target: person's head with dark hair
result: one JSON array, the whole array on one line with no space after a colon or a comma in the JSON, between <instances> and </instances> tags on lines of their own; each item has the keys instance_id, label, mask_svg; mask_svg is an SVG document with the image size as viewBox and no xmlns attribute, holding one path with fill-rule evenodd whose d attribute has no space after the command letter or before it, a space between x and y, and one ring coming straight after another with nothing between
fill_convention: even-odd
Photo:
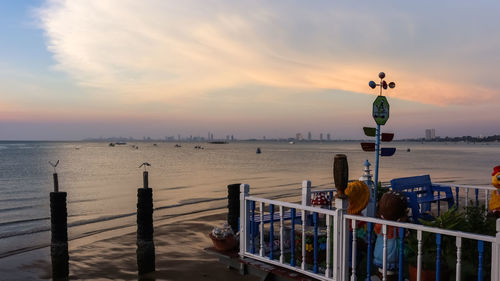
<instances>
[{"instance_id":1,"label":"person's head with dark hair","mask_svg":"<svg viewBox=\"0 0 500 281\"><path fill-rule=\"evenodd\" d=\"M397 221L407 216L407 209L408 205L406 196L402 193L393 191L389 191L383 195L379 202L378 211L379 216L384 219L388 220Z\"/></svg>"}]
</instances>

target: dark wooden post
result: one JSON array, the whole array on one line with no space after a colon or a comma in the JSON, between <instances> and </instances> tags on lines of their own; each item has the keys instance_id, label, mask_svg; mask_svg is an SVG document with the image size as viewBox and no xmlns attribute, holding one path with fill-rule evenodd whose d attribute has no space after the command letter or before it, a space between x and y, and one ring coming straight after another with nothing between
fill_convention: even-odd
<instances>
[{"instance_id":1,"label":"dark wooden post","mask_svg":"<svg viewBox=\"0 0 500 281\"><path fill-rule=\"evenodd\" d=\"M66 204L67 192L59 192L58 177L57 173L53 173L54 185L54 192L50 193L51 224L51 251L52 273L52 280L68 280L69 270L68 238L67 231L67 208Z\"/></svg>"},{"instance_id":2,"label":"dark wooden post","mask_svg":"<svg viewBox=\"0 0 500 281\"><path fill-rule=\"evenodd\" d=\"M153 238L153 234L154 230L153 225L153 209L152 190L148 185L148 171L143 171L143 179L144 187L138 189L137 218L137 262L139 275L155 271L155 248Z\"/></svg>"},{"instance_id":3,"label":"dark wooden post","mask_svg":"<svg viewBox=\"0 0 500 281\"><path fill-rule=\"evenodd\" d=\"M231 227L234 233L237 233L239 229L238 228L238 221L240 214L240 183L235 183L237 184L231 184L227 186L228 192L228 197L227 195L228 201L228 210L227 221L228 223Z\"/></svg>"},{"instance_id":4,"label":"dark wooden post","mask_svg":"<svg viewBox=\"0 0 500 281\"><path fill-rule=\"evenodd\" d=\"M334 159L333 172L335 186L337 190L337 192L336 197L341 198L345 198L344 190L347 188L348 180L348 163L346 155L342 154L336 154Z\"/></svg>"}]
</instances>

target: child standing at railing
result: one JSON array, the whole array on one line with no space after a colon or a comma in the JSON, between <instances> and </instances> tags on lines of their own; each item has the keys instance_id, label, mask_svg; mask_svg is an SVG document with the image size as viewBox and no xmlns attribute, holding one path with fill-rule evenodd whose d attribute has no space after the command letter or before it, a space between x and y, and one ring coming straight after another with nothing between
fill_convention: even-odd
<instances>
[{"instance_id":1,"label":"child standing at railing","mask_svg":"<svg viewBox=\"0 0 500 281\"><path fill-rule=\"evenodd\" d=\"M398 192L390 191L383 195L379 202L378 213L380 218L387 220L402 222L407 220L407 200L406 196ZM387 252L386 250L387 255L386 259L387 265L387 280L398 280L398 271L399 251L400 247L397 233L397 228L391 226L387 226ZM375 224L375 232L377 236L374 253L374 263L379 269L379 276L381 277L383 273L383 250L384 244L381 224Z\"/></svg>"}]
</instances>

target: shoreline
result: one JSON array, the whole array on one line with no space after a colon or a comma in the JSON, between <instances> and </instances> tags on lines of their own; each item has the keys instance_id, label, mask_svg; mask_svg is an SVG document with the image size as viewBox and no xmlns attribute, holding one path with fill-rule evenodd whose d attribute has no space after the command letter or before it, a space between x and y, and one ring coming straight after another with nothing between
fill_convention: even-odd
<instances>
[{"instance_id":1,"label":"shoreline","mask_svg":"<svg viewBox=\"0 0 500 281\"><path fill-rule=\"evenodd\" d=\"M173 220L167 220L155 226L154 238L156 253L156 272L143 276L148 280L257 280L256 277L240 275L237 271L227 269L217 258L207 253L204 249L213 245L207 234L212 230L213 226L222 224L226 219L226 213L217 210L199 217L177 218ZM69 262L70 274L69 278L75 280L81 279L88 280L137 280L136 247L136 227L128 227L119 231L119 233L114 232L112 237L101 237L97 239L93 236L69 241ZM11 280L39 279L44 280L51 279L50 247L18 254L0 260L0 269ZM7 269L18 260L25 261L16 267Z\"/></svg>"}]
</instances>

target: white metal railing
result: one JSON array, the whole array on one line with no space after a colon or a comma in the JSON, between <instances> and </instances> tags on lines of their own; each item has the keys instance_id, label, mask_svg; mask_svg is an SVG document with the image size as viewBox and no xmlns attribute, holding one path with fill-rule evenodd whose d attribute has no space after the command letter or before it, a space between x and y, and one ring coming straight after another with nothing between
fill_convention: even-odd
<instances>
[{"instance_id":1,"label":"white metal railing","mask_svg":"<svg viewBox=\"0 0 500 281\"><path fill-rule=\"evenodd\" d=\"M475 234L430 227L408 223L403 223L367 217L351 215L345 215L344 220L351 220L352 229L351 250L352 262L351 280L357 280L356 271L357 273L356 262L356 239L355 235L357 222L364 222L368 224L368 229L375 224L380 224L382 229L383 243L383 251L382 280L386 280L387 276L387 251L388 227L393 227L399 230L399 235L398 239L403 242L405 230L412 230L416 231L418 244L417 261L417 280L421 280L423 249L422 237L424 233L432 233L436 235L436 246L441 248L442 235L455 238L456 252L456 281L461 280L462 257L462 239L470 239L478 242L478 260L484 259L484 243L491 243L492 248L491 273L491 280L499 280L498 271L499 267L498 260L499 255L498 248L500 244L500 218L496 224L497 236L491 236ZM483 280L484 268L482 263L478 263L478 280ZM402 254L404 250L401 246L399 250L401 253L399 260L399 274L403 274L403 265ZM440 264L442 259L438 253L435 258L436 264ZM371 239L368 239L368 247L372 246ZM436 276L436 280L439 280L439 270ZM441 252L438 247L437 252ZM467 253L468 256L473 253ZM348 229L343 231L349 231Z\"/></svg>"},{"instance_id":2,"label":"white metal railing","mask_svg":"<svg viewBox=\"0 0 500 281\"><path fill-rule=\"evenodd\" d=\"M465 207L469 206L469 202L472 200L475 205L478 206L481 204L485 205L487 207L491 193L497 190L494 186L474 185L468 185L449 183L436 183L432 185L434 185L451 187L453 193L455 197L455 204L460 208L460 199L463 199ZM473 191L473 194L470 194L470 191Z\"/></svg>"},{"instance_id":3,"label":"white metal railing","mask_svg":"<svg viewBox=\"0 0 500 281\"><path fill-rule=\"evenodd\" d=\"M348 253L346 243L341 243L349 237L340 230L345 228L342 217L345 213L345 201L341 200L336 201L337 206L343 207L330 210L303 205L249 196L249 185L242 184L240 196L240 223L242 227L240 231L240 256L250 258L292 270L320 280L345 280L348 273L347 265L343 262ZM274 240L274 224L279 224L279 239ZM324 264L320 264L319 253L324 252ZM264 213L271 213L267 222L264 218ZM321 230L324 243L318 243ZM274 213L277 207L279 216L276 220ZM288 211L292 214L285 220L285 215ZM314 243L306 243L312 237ZM296 233L300 240L296 241ZM299 222L298 226L296 231L296 222Z\"/></svg>"},{"instance_id":4,"label":"white metal railing","mask_svg":"<svg viewBox=\"0 0 500 281\"><path fill-rule=\"evenodd\" d=\"M356 232L358 222L366 222L369 228L368 233L372 235L371 229L376 224L380 224L384 243L382 275L385 281L387 276L387 229L391 227L400 229L416 231L418 243L417 264L417 280L421 279L422 261L422 237L424 233L433 233L436 237L436 247L441 247L441 236L454 237L456 248L456 280L460 280L463 257L462 246L462 239L470 239L478 241L478 259L484 263L484 243L491 243L491 280L500 280L500 218L496 223L497 237L434 228L415 224L388 221L369 217L346 215L347 204L346 200L335 199L335 207L330 210L309 206L312 191L310 181L304 181L302 186L303 196L302 204L298 204L255 197L249 195L249 185L242 184L240 196L240 218L241 222L240 241L240 256L253 259L298 272L320 280L361 280L366 278L357 276L356 254L358 250L357 239L351 239ZM482 190L492 190L488 187L441 184L458 188ZM369 238L368 256L371 260L372 239ZM478 270L479 281L481 279L484 268L480 266ZM279 234L275 235L274 225L279 225ZM322 245L319 241L320 232L325 242ZM320 250L324 254L323 261L319 259ZM440 258L438 254L435 261L440 264ZM310 240L312 235L313 242L308 244L306 238ZM299 234L300 241L296 241L296 233ZM368 262L368 269L372 266L372 262ZM309 200L304 200L305 194Z\"/></svg>"}]
</instances>

